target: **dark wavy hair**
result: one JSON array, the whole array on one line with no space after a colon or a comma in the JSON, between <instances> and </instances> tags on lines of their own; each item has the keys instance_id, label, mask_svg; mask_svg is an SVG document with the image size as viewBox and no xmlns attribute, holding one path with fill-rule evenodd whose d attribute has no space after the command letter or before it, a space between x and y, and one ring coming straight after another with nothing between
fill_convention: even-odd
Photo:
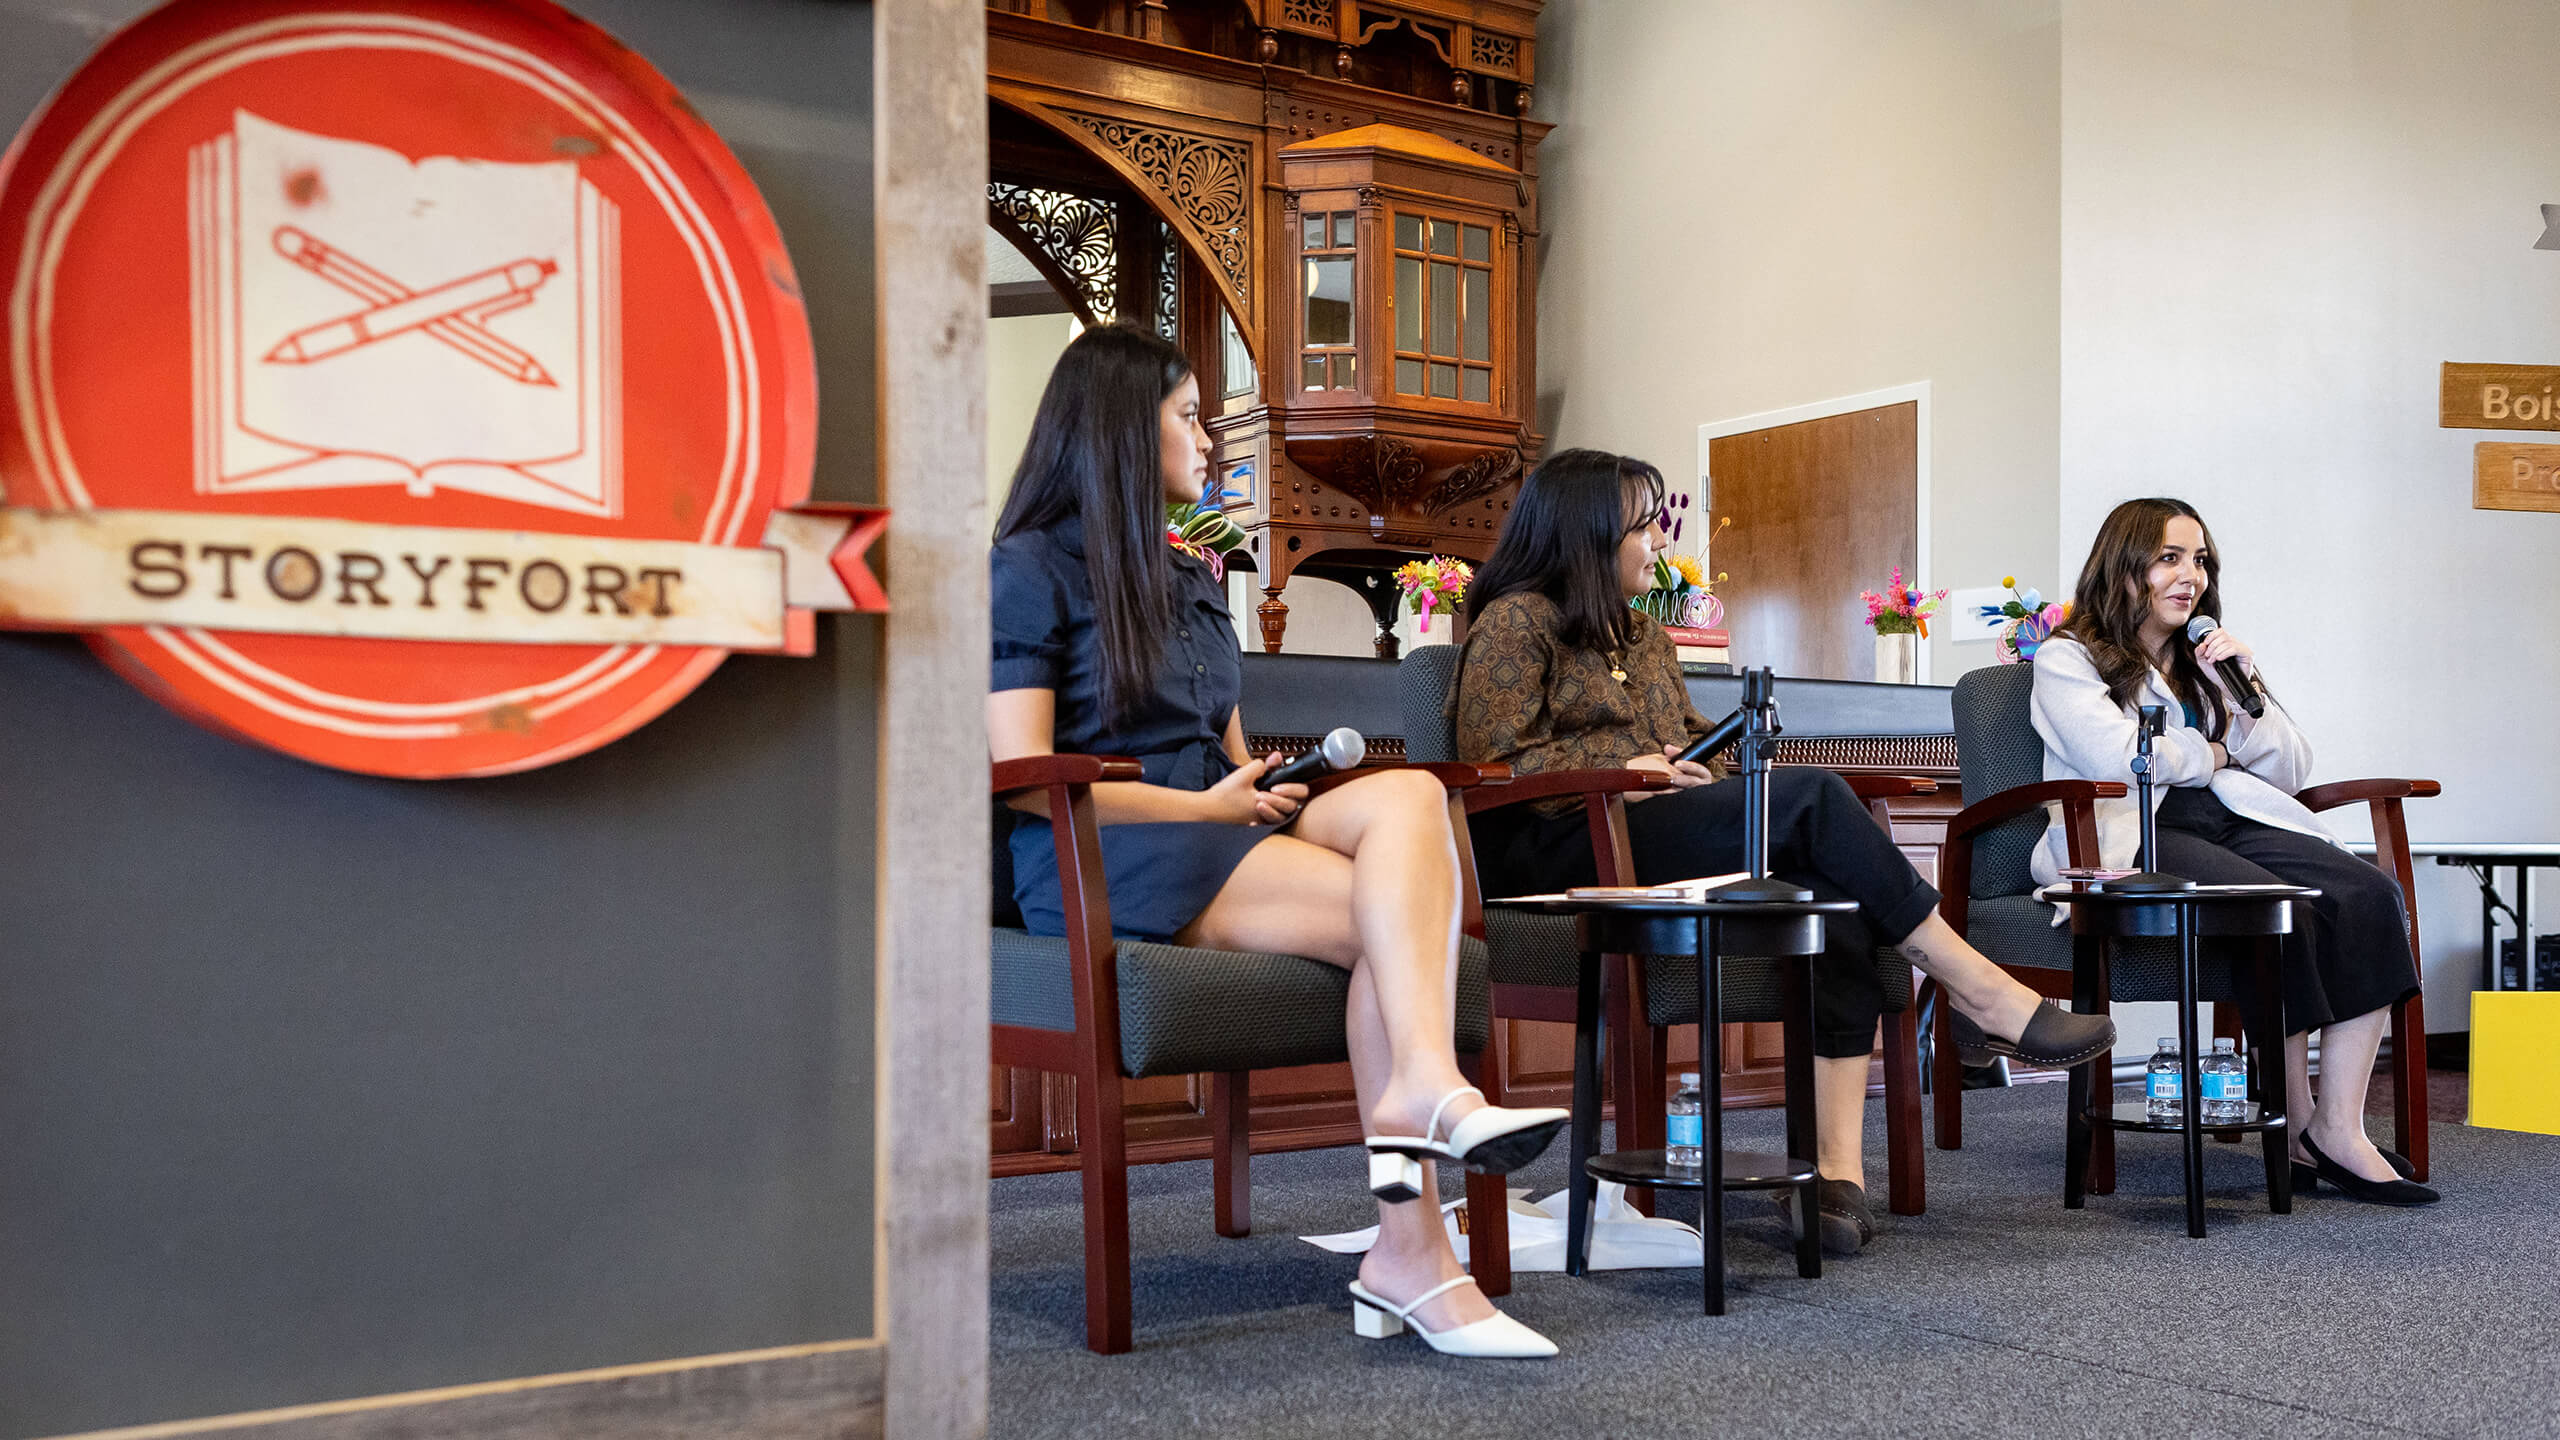
<instances>
[{"instance_id":1,"label":"dark wavy hair","mask_svg":"<svg viewBox=\"0 0 2560 1440\"><path fill-rule=\"evenodd\" d=\"M2195 520L2204 537L2203 585L2192 614L2221 616L2219 586L2220 554L2198 510L2182 500L2155 497L2125 501L2113 509L2101 526L2077 581L2071 615L2055 632L2079 641L2089 652L2113 702L2126 705L2139 692L2155 659L2141 647L2140 630L2150 611L2148 571L2160 552L2168 523L2179 516ZM2181 629L2170 636L2160 664L2174 695L2204 718L2207 737L2220 742L2228 732L2229 712L2220 687L2208 678L2190 639Z\"/></svg>"},{"instance_id":2,"label":"dark wavy hair","mask_svg":"<svg viewBox=\"0 0 2560 1440\"><path fill-rule=\"evenodd\" d=\"M995 540L1052 525L1071 515L1081 516L1095 611L1103 708L1114 719L1130 716L1155 689L1167 635L1175 625L1174 571L1165 537L1161 405L1194 371L1182 350L1146 329L1122 323L1087 329L1066 347L1047 382L997 526Z\"/></svg>"},{"instance_id":3,"label":"dark wavy hair","mask_svg":"<svg viewBox=\"0 0 2560 1440\"><path fill-rule=\"evenodd\" d=\"M1469 587L1464 612L1470 621L1501 597L1521 590L1544 594L1561 610L1560 640L1576 648L1611 652L1633 641L1638 620L1618 580L1617 552L1625 537L1653 520L1664 504L1665 485L1661 472L1645 461L1598 450L1573 448L1548 457L1524 481L1492 553Z\"/></svg>"}]
</instances>

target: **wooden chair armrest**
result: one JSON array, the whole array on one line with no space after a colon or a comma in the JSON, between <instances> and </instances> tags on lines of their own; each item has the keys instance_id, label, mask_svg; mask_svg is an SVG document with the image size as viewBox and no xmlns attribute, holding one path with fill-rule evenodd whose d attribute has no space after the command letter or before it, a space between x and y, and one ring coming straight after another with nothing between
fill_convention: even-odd
<instances>
[{"instance_id":1,"label":"wooden chair armrest","mask_svg":"<svg viewBox=\"0 0 2560 1440\"><path fill-rule=\"evenodd\" d=\"M2441 783L2425 779L2360 779L2328 783L2301 790L2294 798L2307 809L2316 813L2350 804L2376 801L2434 797L2441 794Z\"/></svg>"},{"instance_id":2,"label":"wooden chair armrest","mask_svg":"<svg viewBox=\"0 0 2560 1440\"><path fill-rule=\"evenodd\" d=\"M1669 777L1658 772L1613 768L1579 770L1512 776L1497 787L1470 792L1465 799L1468 813L1475 814L1511 805L1546 799L1659 791L1675 788Z\"/></svg>"},{"instance_id":3,"label":"wooden chair armrest","mask_svg":"<svg viewBox=\"0 0 2560 1440\"><path fill-rule=\"evenodd\" d=\"M2118 781L2056 780L2011 788L1969 805L1948 823L1946 840L1950 844L2046 804L2060 801L2067 806L2088 804L2098 798L2117 798L2128 794L2128 785Z\"/></svg>"},{"instance_id":4,"label":"wooden chair armrest","mask_svg":"<svg viewBox=\"0 0 2560 1440\"><path fill-rule=\"evenodd\" d=\"M1510 766L1501 764L1479 765L1452 762L1399 762L1391 764L1363 766L1349 771L1332 772L1309 782L1310 796L1321 794L1366 775L1389 769L1419 769L1432 774L1449 791L1471 791L1480 787L1509 785L1512 779Z\"/></svg>"},{"instance_id":5,"label":"wooden chair armrest","mask_svg":"<svg viewBox=\"0 0 2560 1440\"><path fill-rule=\"evenodd\" d=\"M1860 773L1845 773L1840 776L1861 800L1869 801L1935 793L1938 788L1937 781L1921 777Z\"/></svg>"},{"instance_id":6,"label":"wooden chair armrest","mask_svg":"<svg viewBox=\"0 0 2560 1440\"><path fill-rule=\"evenodd\" d=\"M2421 955L2414 870L2403 801L2414 798L2429 798L2441 795L2441 783L2426 779L2372 778L2329 783L2304 789L2293 798L2314 813L2357 803L2369 804L2375 848L2374 863L2392 876L2401 890L2412 953Z\"/></svg>"},{"instance_id":7,"label":"wooden chair armrest","mask_svg":"<svg viewBox=\"0 0 2560 1440\"><path fill-rule=\"evenodd\" d=\"M1128 758L1071 754L1053 754L1021 757L992 763L992 792L996 798L1057 785L1088 785L1110 781L1135 781L1143 778L1140 762Z\"/></svg>"}]
</instances>

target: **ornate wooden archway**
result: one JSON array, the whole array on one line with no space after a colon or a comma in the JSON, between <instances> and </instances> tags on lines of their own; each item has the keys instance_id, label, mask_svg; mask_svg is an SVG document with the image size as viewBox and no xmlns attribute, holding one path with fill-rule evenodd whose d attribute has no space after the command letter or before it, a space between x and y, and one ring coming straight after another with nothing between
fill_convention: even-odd
<instances>
[{"instance_id":1,"label":"ornate wooden archway","mask_svg":"<svg viewBox=\"0 0 2560 1440\"><path fill-rule=\"evenodd\" d=\"M993 0L988 15L991 224L1024 250L1085 318L1149 319L1195 359L1232 515L1251 537L1250 563L1265 579L1260 618L1266 650L1283 646L1288 579L1299 570L1353 587L1379 618L1381 655L1392 655L1396 593L1381 577L1404 560L1435 552L1484 559L1537 438L1527 424L1534 383L1534 267L1520 262L1537 234L1535 148L1550 127L1526 120L1538 0ZM1397 328L1394 295L1408 270L1417 286L1405 310L1467 315L1440 352L1426 334ZM1356 334L1329 331L1346 309L1359 313ZM1477 256L1432 252L1442 233ZM1310 285L1325 321L1309 325Z\"/></svg>"}]
</instances>

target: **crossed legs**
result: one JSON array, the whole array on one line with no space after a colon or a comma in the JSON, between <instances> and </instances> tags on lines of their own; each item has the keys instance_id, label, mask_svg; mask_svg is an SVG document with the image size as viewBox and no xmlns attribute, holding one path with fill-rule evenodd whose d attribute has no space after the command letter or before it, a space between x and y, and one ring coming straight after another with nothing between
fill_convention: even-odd
<instances>
[{"instance_id":1,"label":"crossed legs","mask_svg":"<svg viewBox=\"0 0 2560 1440\"><path fill-rule=\"evenodd\" d=\"M1443 1095L1466 1085L1452 1048L1461 886L1444 789L1427 771L1385 770L1317 796L1304 807L1292 831L1255 845L1210 906L1175 938L1182 944L1307 955L1350 970L1346 1023L1351 1066L1366 1134L1419 1134ZM1379 1206L1380 1236L1361 1266L1361 1283L1383 1296L1412 1296L1463 1273L1447 1240L1428 1166L1422 1199ZM1463 1285L1425 1306L1420 1318L1434 1330L1484 1318L1496 1312L1476 1288ZM1443 1116L1444 1129L1482 1102L1469 1098L1455 1102Z\"/></svg>"}]
</instances>

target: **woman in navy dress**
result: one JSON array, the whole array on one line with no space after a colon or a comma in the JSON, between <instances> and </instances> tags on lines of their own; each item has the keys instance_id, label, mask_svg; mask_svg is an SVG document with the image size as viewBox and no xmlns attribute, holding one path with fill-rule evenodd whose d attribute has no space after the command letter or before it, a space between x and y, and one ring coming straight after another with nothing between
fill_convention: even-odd
<instances>
[{"instance_id":1,"label":"woman in navy dress","mask_svg":"<svg viewBox=\"0 0 2560 1440\"><path fill-rule=\"evenodd\" d=\"M1461 882L1442 788L1426 771L1387 769L1308 800L1305 786L1257 787L1269 761L1248 755L1239 710L1240 650L1222 586L1203 564L1166 543L1164 505L1198 500L1206 485L1211 441L1199 422L1198 386L1181 351L1150 333L1119 324L1086 331L1066 349L1049 381L999 522L991 563L993 665L987 717L994 759L1090 752L1137 757L1144 779L1092 787L1115 933L1208 948L1306 955L1350 970L1346 1030L1381 1225L1352 1288L1358 1332L1380 1338L1410 1324L1442 1353L1522 1357L1554 1354L1548 1341L1496 1311L1458 1266L1440 1220L1427 1155L1503 1174L1535 1157L1567 1119L1565 1111L1492 1108L1460 1075L1452 1043ZM1044 795L1014 798L1016 899L1034 933L1064 933Z\"/></svg>"}]
</instances>

